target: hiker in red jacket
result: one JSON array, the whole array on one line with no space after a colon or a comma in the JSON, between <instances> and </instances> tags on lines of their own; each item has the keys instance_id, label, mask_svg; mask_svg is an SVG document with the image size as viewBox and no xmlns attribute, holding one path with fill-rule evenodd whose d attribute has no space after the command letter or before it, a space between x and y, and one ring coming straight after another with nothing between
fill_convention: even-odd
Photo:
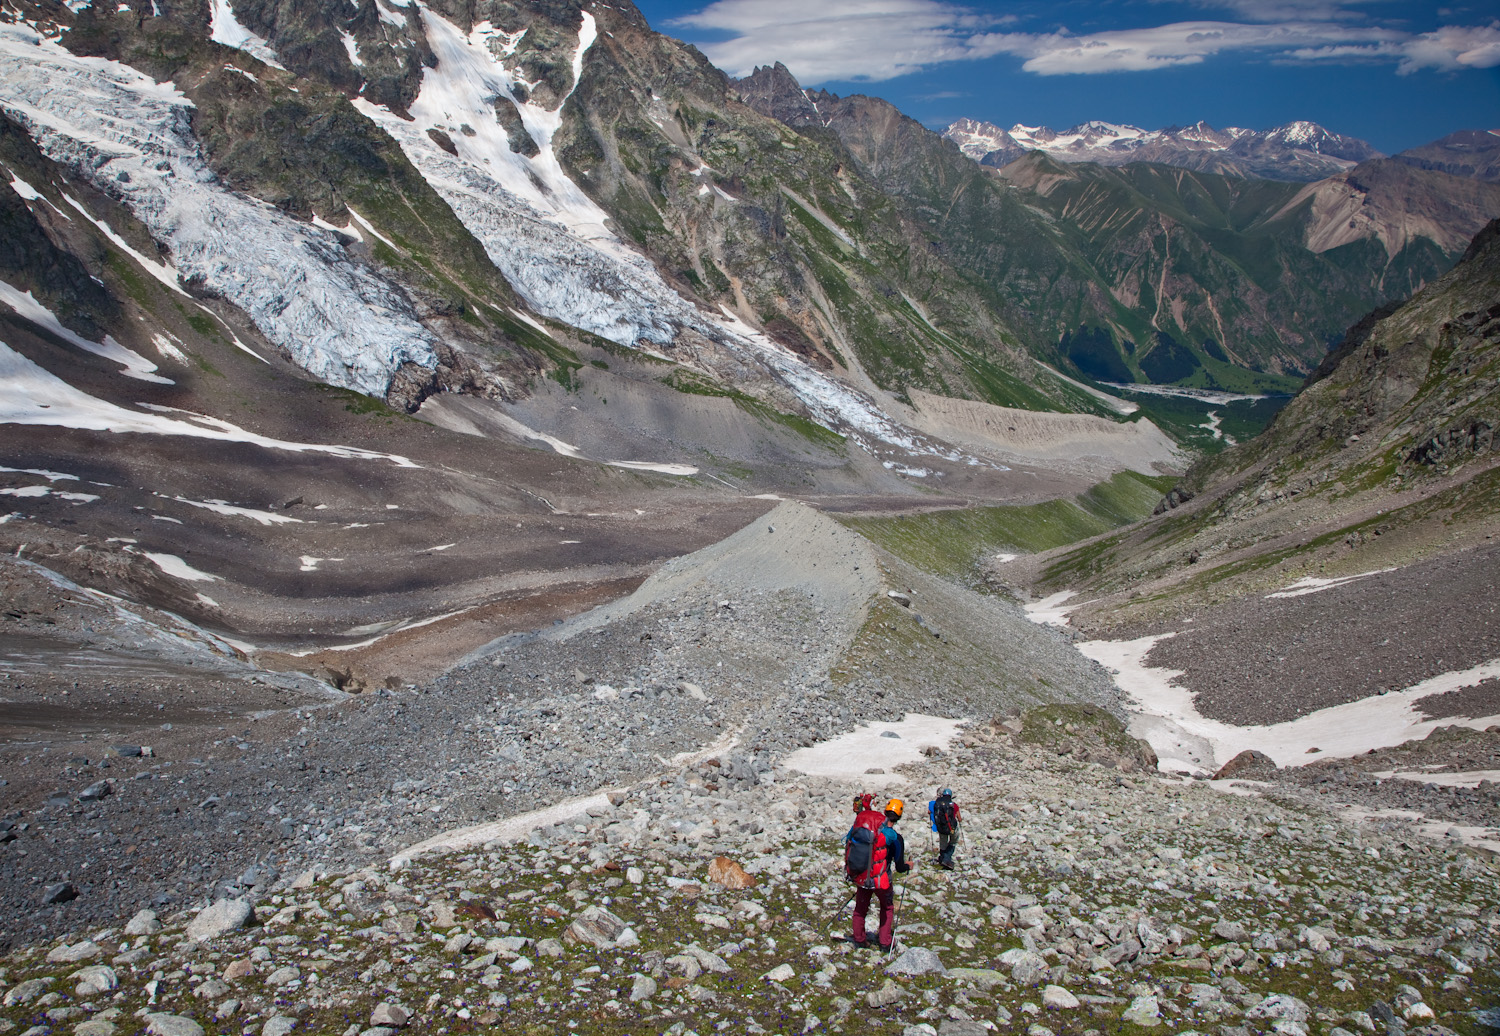
<instances>
[{"instance_id":1,"label":"hiker in red jacket","mask_svg":"<svg viewBox=\"0 0 1500 1036\"><path fill-rule=\"evenodd\" d=\"M881 950L889 950L893 939L894 897L891 881L892 866L903 872L910 869L906 863L900 837L888 838L884 828L900 815L900 803L894 799L895 813L874 810L870 795L866 795L855 799L857 815L845 842L845 867L848 878L857 885L852 926L852 941L859 946L867 945L866 920L872 897L880 903L878 939Z\"/></svg>"}]
</instances>

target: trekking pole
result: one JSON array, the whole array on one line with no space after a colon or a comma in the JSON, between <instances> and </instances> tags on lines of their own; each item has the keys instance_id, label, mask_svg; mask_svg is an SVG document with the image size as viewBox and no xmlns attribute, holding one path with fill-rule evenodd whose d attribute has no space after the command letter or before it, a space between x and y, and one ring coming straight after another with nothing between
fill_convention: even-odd
<instances>
[{"instance_id":1,"label":"trekking pole","mask_svg":"<svg viewBox=\"0 0 1500 1036\"><path fill-rule=\"evenodd\" d=\"M843 912L850 907L857 893L856 891L849 896L830 919L830 927L842 919Z\"/></svg>"},{"instance_id":2,"label":"trekking pole","mask_svg":"<svg viewBox=\"0 0 1500 1036\"><path fill-rule=\"evenodd\" d=\"M894 949L899 918L899 910L901 901L899 886L895 886L893 882L893 898L892 931L891 942L884 952L888 957Z\"/></svg>"}]
</instances>

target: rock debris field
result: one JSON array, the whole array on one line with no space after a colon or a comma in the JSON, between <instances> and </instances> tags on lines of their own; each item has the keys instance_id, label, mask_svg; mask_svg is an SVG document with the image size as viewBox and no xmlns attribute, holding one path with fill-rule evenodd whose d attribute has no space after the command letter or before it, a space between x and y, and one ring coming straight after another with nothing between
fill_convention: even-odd
<instances>
[{"instance_id":1,"label":"rock debris field","mask_svg":"<svg viewBox=\"0 0 1500 1036\"><path fill-rule=\"evenodd\" d=\"M1024 722L973 725L950 750L903 768L912 872L900 882L896 948L889 955L847 943L847 895L836 855L855 781L805 777L782 767L735 772L718 757L616 791L587 812L532 831L523 839L340 872L310 870L261 893L159 916L149 911L13 952L0 963L5 1032L225 1034L460 1032L660 1034L858 1032L917 1034L1163 1032L1217 1034L1442 1036L1493 1027L1500 929L1493 862L1454 845L1411 838L1405 831L1343 825L1311 798L1229 796L1205 783L1122 771L1057 750L1055 729L1115 738L1119 727L1100 711L1053 707L1027 712ZM918 815L936 783L952 783L968 814L957 870L936 869Z\"/></svg>"},{"instance_id":2,"label":"rock debris field","mask_svg":"<svg viewBox=\"0 0 1500 1036\"><path fill-rule=\"evenodd\" d=\"M1374 777L1377 772L1456 766L1491 769L1500 732L1450 731L1418 748L1213 782L1158 774L1150 748L1126 735L1109 677L1057 631L1030 623L1015 606L921 575L812 511L786 504L716 546L665 567L628 598L548 629L491 643L430 685L327 700L280 688L278 706L231 722L132 733L155 740L151 756L98 752L98 740L51 753L11 744L0 844L7 955L0 958L0 1034L277 1036L297 1032L384 1036L397 1032L662 1034L862 1032L1084 1036L1152 1031L1182 1036L1480 1036L1500 1023L1495 858L1454 838L1420 838L1394 803L1457 823L1492 824L1493 783L1470 791ZM856 790L902 796L912 873L901 881L894 953L851 946L840 846ZM869 721L908 743L813 777L788 763ZM956 871L934 867L922 807L940 784L954 787L968 817ZM901 723L909 713L967 719L952 742L936 720Z\"/></svg>"}]
</instances>

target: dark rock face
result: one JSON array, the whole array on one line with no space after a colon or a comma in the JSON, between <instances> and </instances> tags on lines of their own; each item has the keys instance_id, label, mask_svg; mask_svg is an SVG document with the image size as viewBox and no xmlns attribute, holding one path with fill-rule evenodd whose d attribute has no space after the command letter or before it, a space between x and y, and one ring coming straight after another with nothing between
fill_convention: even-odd
<instances>
[{"instance_id":1,"label":"dark rock face","mask_svg":"<svg viewBox=\"0 0 1500 1036\"><path fill-rule=\"evenodd\" d=\"M772 66L758 66L749 77L734 81L733 85L741 101L762 114L793 127L823 125L825 121L818 109L784 64L778 61Z\"/></svg>"},{"instance_id":2,"label":"dark rock face","mask_svg":"<svg viewBox=\"0 0 1500 1036\"><path fill-rule=\"evenodd\" d=\"M1256 750L1246 750L1233 757L1215 773L1213 779L1217 780L1235 778L1254 778L1273 775L1280 769L1271 758Z\"/></svg>"},{"instance_id":3,"label":"dark rock face","mask_svg":"<svg viewBox=\"0 0 1500 1036\"><path fill-rule=\"evenodd\" d=\"M57 244L17 192L7 189L0 193L0 277L22 291L30 290L59 317L65 326L95 340L103 335L102 327L118 316L119 306L103 285L93 279L83 261ZM0 114L0 158L23 178L45 162L25 132L6 116Z\"/></svg>"}]
</instances>

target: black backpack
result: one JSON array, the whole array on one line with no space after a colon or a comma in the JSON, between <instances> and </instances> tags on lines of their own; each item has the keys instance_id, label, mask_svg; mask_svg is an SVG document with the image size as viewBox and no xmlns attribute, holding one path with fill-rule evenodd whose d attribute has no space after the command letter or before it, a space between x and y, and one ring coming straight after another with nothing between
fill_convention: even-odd
<instances>
[{"instance_id":1,"label":"black backpack","mask_svg":"<svg viewBox=\"0 0 1500 1036\"><path fill-rule=\"evenodd\" d=\"M934 818L936 830L941 834L950 834L954 832L955 824L955 810L953 801L949 799L939 799L935 805Z\"/></svg>"}]
</instances>

